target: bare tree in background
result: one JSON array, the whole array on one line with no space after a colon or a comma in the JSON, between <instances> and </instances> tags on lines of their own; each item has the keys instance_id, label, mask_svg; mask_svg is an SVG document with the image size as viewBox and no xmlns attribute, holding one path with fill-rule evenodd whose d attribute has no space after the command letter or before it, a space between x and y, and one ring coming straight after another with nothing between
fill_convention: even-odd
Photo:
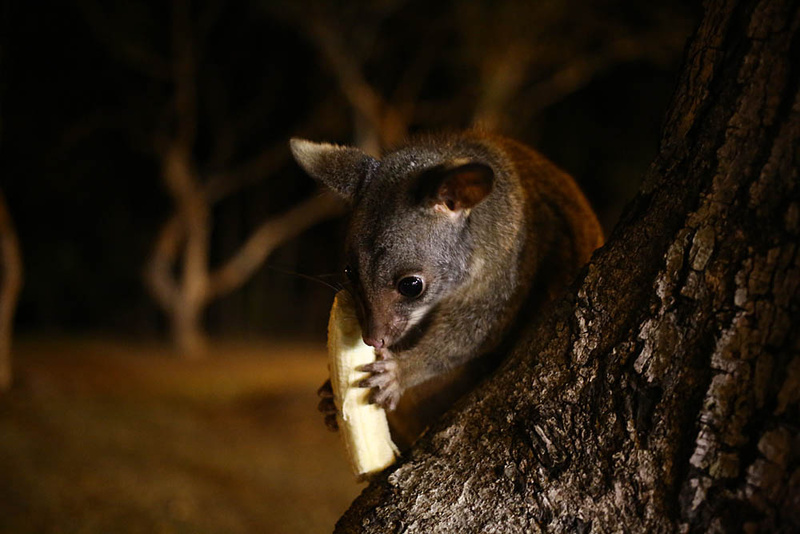
<instances>
[{"instance_id":1,"label":"bare tree in background","mask_svg":"<svg viewBox=\"0 0 800 534\"><path fill-rule=\"evenodd\" d=\"M473 0L460 3L455 15L465 61L476 68L477 99L473 115L473 123L489 130L511 133L527 124L546 108L584 87L600 74L619 64L640 61L656 65L668 65L677 58L690 31L691 18L677 7L644 4L635 8L641 11L641 19L631 23L611 11L613 5L589 1L531 2Z\"/></svg>"},{"instance_id":2,"label":"bare tree in background","mask_svg":"<svg viewBox=\"0 0 800 534\"><path fill-rule=\"evenodd\" d=\"M0 391L6 390L11 386L13 378L12 363L12 356L13 320L19 295L23 281L23 265L18 241L12 220L7 208L4 196L0 191L0 271L2 275L0 282Z\"/></svg>"},{"instance_id":3,"label":"bare tree in background","mask_svg":"<svg viewBox=\"0 0 800 534\"><path fill-rule=\"evenodd\" d=\"M689 45L680 82L665 122L660 150L637 197L605 245L547 319L529 326L503 368L432 428L399 463L371 483L337 525L336 532L797 532L800 528L800 193L798 178L800 147L800 4L788 0L707 1L704 19Z\"/></svg>"},{"instance_id":4,"label":"bare tree in background","mask_svg":"<svg viewBox=\"0 0 800 534\"><path fill-rule=\"evenodd\" d=\"M270 4L270 10L299 29L315 47L332 73L343 96L353 113L354 143L370 155L379 156L383 148L399 143L404 139L414 118L420 94L435 54L435 42L427 38L416 41L411 61L401 66L396 85L391 92L385 91L368 79L366 69L369 61L374 59L374 47L380 39L384 24L404 2L390 1L342 5L311 0L278 5Z\"/></svg>"},{"instance_id":5,"label":"bare tree in background","mask_svg":"<svg viewBox=\"0 0 800 534\"><path fill-rule=\"evenodd\" d=\"M250 277L276 247L315 223L340 213L341 205L329 195L315 196L278 217L267 221L255 231L234 256L217 269L211 271L209 263L210 213L214 183L242 181L230 173L220 176L203 186L192 155L196 136L197 114L196 46L188 0L174 0L173 5L172 55L172 84L174 88L174 116L176 125L172 134L161 136L157 148L161 158L163 179L174 199L177 213L162 229L148 267L147 279L154 296L172 321L172 332L177 345L186 355L195 356L205 352L201 316L210 301L239 287ZM172 274L182 244L181 273L177 279ZM251 165L262 167L270 162L272 154L267 153Z\"/></svg>"},{"instance_id":6,"label":"bare tree in background","mask_svg":"<svg viewBox=\"0 0 800 534\"><path fill-rule=\"evenodd\" d=\"M642 6L642 20L632 23L609 11L609 4L582 1L532 2L470 0L449 7L444 13L426 14L440 19L432 23L420 16L410 38L393 45L404 49L409 60L397 62L379 54L387 54L386 45L381 46L387 24L412 2L397 0L340 4L308 0L285 3L269 2L270 10L294 25L312 42L332 73L354 115L355 143L370 154L379 154L382 149L402 141L412 125L431 128L437 124L461 124L470 116L472 124L488 130L510 133L530 123L541 111L580 89L611 67L628 62L641 61L661 66L675 61L690 30L691 18L679 9L667 6ZM424 99L423 91L433 68L442 64L460 67L455 93L444 99ZM371 79L366 73L377 65L391 64L395 72L392 89ZM458 45L442 47L451 33ZM583 12L579 18L574 16L576 10Z\"/></svg>"},{"instance_id":7,"label":"bare tree in background","mask_svg":"<svg viewBox=\"0 0 800 534\"><path fill-rule=\"evenodd\" d=\"M159 161L162 180L173 199L175 210L160 230L145 270L145 278L152 295L169 318L173 341L185 357L200 357L206 352L206 341L201 317L210 302L238 288L251 277L275 248L316 223L339 214L342 209L340 202L328 194L315 195L257 227L235 253L219 267L210 266L210 246L213 204L274 172L288 159L288 145L284 142L268 147L248 161L232 167L227 161L236 142L236 129L227 122L220 123L214 136L210 166L218 170L209 176L201 172L195 154L201 112L198 91L221 89L215 86L201 86L198 70L206 38L218 13L219 3L210 1L196 16L189 0L172 0L169 59L161 58L152 45L117 31L126 26L124 22L114 20L95 3L87 0L82 5L86 18L97 35L106 45L143 74L170 86L172 96L164 111L160 126L152 136L152 145ZM216 102L223 100L222 94L209 99Z\"/></svg>"}]
</instances>

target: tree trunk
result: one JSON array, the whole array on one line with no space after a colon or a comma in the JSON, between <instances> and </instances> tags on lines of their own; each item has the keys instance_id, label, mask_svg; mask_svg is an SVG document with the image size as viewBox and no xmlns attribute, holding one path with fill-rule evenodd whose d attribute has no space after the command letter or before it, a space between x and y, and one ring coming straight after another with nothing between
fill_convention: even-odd
<instances>
[{"instance_id":1,"label":"tree trunk","mask_svg":"<svg viewBox=\"0 0 800 534\"><path fill-rule=\"evenodd\" d=\"M0 283L0 391L4 391L10 388L13 379L11 347L13 334L13 319L19 294L22 287L23 269L21 255L15 229L6 205L4 197L0 191L0 272L2 276Z\"/></svg>"},{"instance_id":2,"label":"tree trunk","mask_svg":"<svg viewBox=\"0 0 800 534\"><path fill-rule=\"evenodd\" d=\"M175 300L170 309L172 333L175 344L184 356L190 358L202 357L206 351L206 341L201 322L203 311L208 301L209 281L208 269L209 259L210 224L210 208L203 193L200 181L194 168L189 149L175 142L164 154L162 175L176 201L179 220L185 236L182 258L180 282L176 284Z\"/></svg>"},{"instance_id":3,"label":"tree trunk","mask_svg":"<svg viewBox=\"0 0 800 534\"><path fill-rule=\"evenodd\" d=\"M395 466L372 482L337 524L337 532L697 532L702 531L787 532L800 530L800 259L800 198L797 187L797 161L800 156L800 34L800 6L791 0L717 1L707 3L704 19L689 46L681 80L665 124L660 151L639 194L608 241L563 300L554 305L546 321L530 326L499 372L455 407Z\"/></svg>"},{"instance_id":4,"label":"tree trunk","mask_svg":"<svg viewBox=\"0 0 800 534\"><path fill-rule=\"evenodd\" d=\"M203 327L201 302L196 302L185 299L181 299L170 317L172 338L175 347L180 353L182 358L189 359L202 359L207 353L208 348L205 332Z\"/></svg>"}]
</instances>

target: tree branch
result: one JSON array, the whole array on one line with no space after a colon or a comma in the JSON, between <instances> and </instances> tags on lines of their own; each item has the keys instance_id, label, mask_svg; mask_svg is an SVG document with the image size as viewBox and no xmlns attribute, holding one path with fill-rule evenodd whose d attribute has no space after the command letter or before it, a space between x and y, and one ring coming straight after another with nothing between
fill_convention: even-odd
<instances>
[{"instance_id":1,"label":"tree branch","mask_svg":"<svg viewBox=\"0 0 800 534\"><path fill-rule=\"evenodd\" d=\"M13 334L13 320L19 295L23 282L23 265L18 241L14 226L7 208L4 196L0 191L0 268L2 268L2 285L0 289L0 391L8 389L12 381L11 345Z\"/></svg>"},{"instance_id":2,"label":"tree branch","mask_svg":"<svg viewBox=\"0 0 800 534\"><path fill-rule=\"evenodd\" d=\"M170 79L170 67L167 61L159 56L155 51L150 49L142 42L131 35L119 35L125 27L137 27L134 22L126 19L125 24L112 22L111 17L107 16L94 0L80 0L77 4L83 15L88 26L97 39L105 45L107 50L124 61L134 69L147 77L157 80L165 81Z\"/></svg>"},{"instance_id":3,"label":"tree branch","mask_svg":"<svg viewBox=\"0 0 800 534\"><path fill-rule=\"evenodd\" d=\"M165 313L169 313L178 305L179 289L173 273L173 267L177 259L181 243L186 236L179 216L176 211L161 228L151 255L146 265L144 277L151 294Z\"/></svg>"},{"instance_id":4,"label":"tree branch","mask_svg":"<svg viewBox=\"0 0 800 534\"><path fill-rule=\"evenodd\" d=\"M255 157L233 169L217 172L209 176L203 187L205 198L212 204L257 181L271 174L289 159L289 152L285 143L278 143L263 150Z\"/></svg>"},{"instance_id":5,"label":"tree branch","mask_svg":"<svg viewBox=\"0 0 800 534\"><path fill-rule=\"evenodd\" d=\"M293 207L283 214L265 221L239 249L235 255L210 276L208 297L213 298L227 293L241 286L265 260L277 246L296 236L309 227L325 219L341 214L344 207L341 201L326 192L312 197Z\"/></svg>"},{"instance_id":6,"label":"tree branch","mask_svg":"<svg viewBox=\"0 0 800 534\"><path fill-rule=\"evenodd\" d=\"M334 31L322 20L316 18L306 22L304 26L329 64L338 82L343 94L353 109L365 120L369 123L376 133L380 137L386 103L381 95L364 79L361 67L355 60L353 55L346 50L338 34Z\"/></svg>"},{"instance_id":7,"label":"tree branch","mask_svg":"<svg viewBox=\"0 0 800 534\"><path fill-rule=\"evenodd\" d=\"M179 288L173 273L182 242L186 239L186 227L179 209L162 226L145 269L145 279L152 295L166 313L172 310L177 304L179 296ZM283 144L277 144L265 150L258 156L236 169L212 175L201 187L201 193L205 203L210 206L253 182L268 175L287 160L289 152Z\"/></svg>"},{"instance_id":8,"label":"tree branch","mask_svg":"<svg viewBox=\"0 0 800 534\"><path fill-rule=\"evenodd\" d=\"M197 127L197 101L196 88L197 80L195 51L191 23L190 4L189 0L173 0L172 41L172 80L175 93L174 109L176 122L175 142L184 150L191 152L195 140Z\"/></svg>"},{"instance_id":9,"label":"tree branch","mask_svg":"<svg viewBox=\"0 0 800 534\"><path fill-rule=\"evenodd\" d=\"M611 41L600 52L575 58L562 65L546 78L532 85L525 93L525 100L530 103L525 112L530 116L536 115L542 110L574 93L586 85L599 73L615 65L649 57L650 51L642 42L629 38L622 38Z\"/></svg>"},{"instance_id":10,"label":"tree branch","mask_svg":"<svg viewBox=\"0 0 800 534\"><path fill-rule=\"evenodd\" d=\"M481 78L480 97L473 115L472 124L493 131L504 131L503 125L509 106L509 102L519 91L526 79L531 54L525 47L511 46L498 56L487 56L481 67Z\"/></svg>"}]
</instances>

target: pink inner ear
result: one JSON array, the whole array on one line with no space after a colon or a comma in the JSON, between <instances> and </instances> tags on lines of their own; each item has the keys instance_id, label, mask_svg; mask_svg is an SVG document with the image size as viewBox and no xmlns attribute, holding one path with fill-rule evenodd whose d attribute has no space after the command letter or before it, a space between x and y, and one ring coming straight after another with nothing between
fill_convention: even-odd
<instances>
[{"instance_id":1,"label":"pink inner ear","mask_svg":"<svg viewBox=\"0 0 800 534\"><path fill-rule=\"evenodd\" d=\"M492 190L494 176L490 167L477 164L468 164L453 170L445 179L440 186L438 192L438 199L449 211L456 211L462 209L470 209L482 201Z\"/></svg>"}]
</instances>

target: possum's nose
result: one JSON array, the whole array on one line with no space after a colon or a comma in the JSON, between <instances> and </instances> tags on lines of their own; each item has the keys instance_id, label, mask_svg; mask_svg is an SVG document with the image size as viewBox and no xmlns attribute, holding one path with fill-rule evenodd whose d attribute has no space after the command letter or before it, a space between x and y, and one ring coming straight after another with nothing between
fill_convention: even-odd
<instances>
[{"instance_id":1,"label":"possum's nose","mask_svg":"<svg viewBox=\"0 0 800 534\"><path fill-rule=\"evenodd\" d=\"M364 343L377 349L382 349L385 345L385 340L382 338L380 338L364 335L363 338Z\"/></svg>"}]
</instances>

